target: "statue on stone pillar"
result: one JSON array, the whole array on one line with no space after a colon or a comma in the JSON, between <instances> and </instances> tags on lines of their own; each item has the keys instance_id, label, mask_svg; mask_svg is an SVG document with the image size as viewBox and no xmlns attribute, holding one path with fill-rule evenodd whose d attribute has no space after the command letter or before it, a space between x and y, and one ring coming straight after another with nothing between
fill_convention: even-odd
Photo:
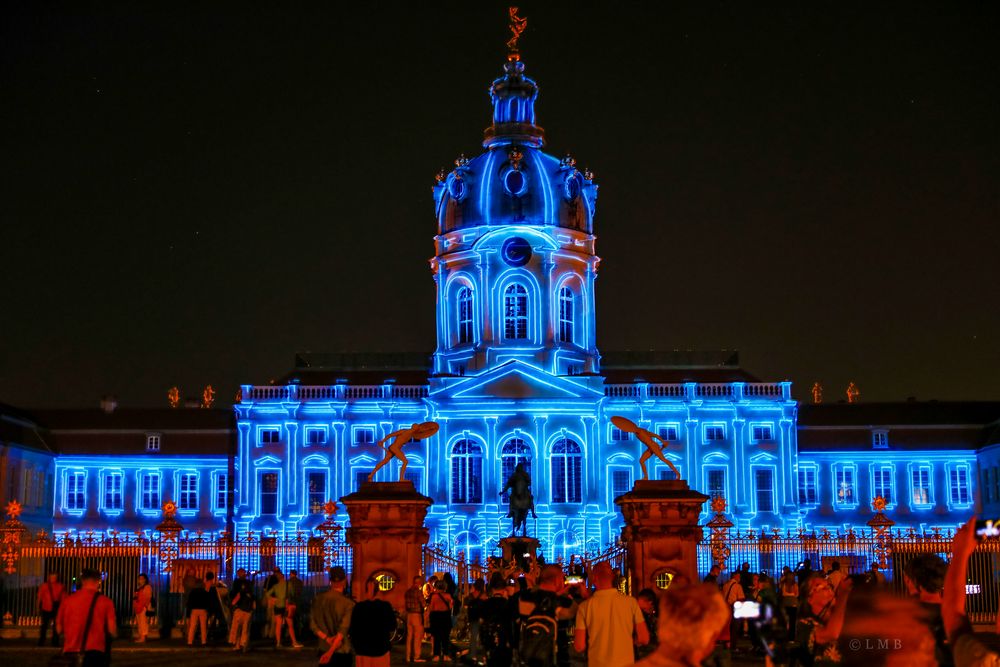
<instances>
[{"instance_id":1,"label":"statue on stone pillar","mask_svg":"<svg viewBox=\"0 0 1000 667\"><path fill-rule=\"evenodd\" d=\"M665 456L662 450L670 444L658 435L640 427L627 418L619 416L611 416L611 423L622 431L628 433L633 433L647 448L640 458L640 466L643 474L642 479L649 480L646 463L651 457L656 456L672 470L679 481L680 474L676 467Z\"/></svg>"},{"instance_id":2,"label":"statue on stone pillar","mask_svg":"<svg viewBox=\"0 0 1000 667\"><path fill-rule=\"evenodd\" d=\"M518 463L508 480L500 495L510 490L508 517L513 518L513 535L516 535L520 526L522 535L526 535L526 523L529 510L533 518L538 518L535 514L533 499L530 488L531 482L530 476L525 469L523 463Z\"/></svg>"},{"instance_id":3,"label":"statue on stone pillar","mask_svg":"<svg viewBox=\"0 0 1000 667\"><path fill-rule=\"evenodd\" d=\"M375 473L390 462L393 458L397 458L401 463L399 478L400 483L405 480L405 472L408 464L408 460L402 450L403 446L410 442L414 442L431 437L439 431L439 425L435 422L429 421L418 424L412 424L410 428L399 429L387 435L376 444L386 448L386 455L376 466L368 476L368 482L374 481ZM384 443L391 438L395 438L387 448Z\"/></svg>"}]
</instances>

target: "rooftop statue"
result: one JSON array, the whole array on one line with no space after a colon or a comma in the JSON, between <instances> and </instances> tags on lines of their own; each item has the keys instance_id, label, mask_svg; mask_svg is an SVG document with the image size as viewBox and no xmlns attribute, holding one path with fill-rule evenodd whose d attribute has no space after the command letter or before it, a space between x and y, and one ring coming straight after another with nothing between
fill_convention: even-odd
<instances>
[{"instance_id":1,"label":"rooftop statue","mask_svg":"<svg viewBox=\"0 0 1000 667\"><path fill-rule=\"evenodd\" d=\"M619 416L611 416L611 423L622 431L628 433L633 433L647 448L640 458L640 466L643 474L642 479L649 480L646 463L651 457L655 456L665 463L674 473L677 479L680 479L680 474L677 468L664 456L663 449L670 444L657 434L640 427L627 418Z\"/></svg>"},{"instance_id":2,"label":"rooftop statue","mask_svg":"<svg viewBox=\"0 0 1000 667\"><path fill-rule=\"evenodd\" d=\"M530 489L531 478L524 467L523 463L518 463L502 491L501 495L510 489L508 517L513 518L513 535L517 534L518 527L521 527L521 535L526 535L526 523L529 510L534 518L538 518L535 514L533 499Z\"/></svg>"},{"instance_id":3,"label":"rooftop statue","mask_svg":"<svg viewBox=\"0 0 1000 667\"><path fill-rule=\"evenodd\" d=\"M376 466L368 476L368 482L373 481L376 472L390 462L393 458L397 458L401 463L399 474L399 482L404 481L408 460L402 450L403 446L410 442L414 442L431 437L439 431L439 424L432 421L416 424L412 424L410 428L401 429L388 434L376 444L386 448L386 455ZM391 438L395 438L392 443L386 447L384 443Z\"/></svg>"}]
</instances>

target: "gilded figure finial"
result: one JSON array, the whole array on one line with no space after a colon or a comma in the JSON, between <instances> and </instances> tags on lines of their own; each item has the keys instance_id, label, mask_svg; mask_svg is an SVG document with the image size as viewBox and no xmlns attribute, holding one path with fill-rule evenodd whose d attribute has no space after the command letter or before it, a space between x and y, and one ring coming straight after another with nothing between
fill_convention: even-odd
<instances>
[{"instance_id":1,"label":"gilded figure finial","mask_svg":"<svg viewBox=\"0 0 1000 667\"><path fill-rule=\"evenodd\" d=\"M509 7L509 20L510 18L509 28L512 34L511 38L507 43L509 61L516 61L520 60L519 52L517 44L520 37L526 28L528 19L519 17L517 14L519 7Z\"/></svg>"}]
</instances>

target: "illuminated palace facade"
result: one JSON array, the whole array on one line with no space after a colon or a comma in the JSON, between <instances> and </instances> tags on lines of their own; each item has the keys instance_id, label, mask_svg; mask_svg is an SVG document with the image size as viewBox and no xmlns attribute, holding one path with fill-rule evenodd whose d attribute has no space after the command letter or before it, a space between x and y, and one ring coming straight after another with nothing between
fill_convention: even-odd
<instances>
[{"instance_id":1,"label":"illuminated palace facade","mask_svg":"<svg viewBox=\"0 0 1000 667\"><path fill-rule=\"evenodd\" d=\"M407 444L407 479L434 501L427 518L432 541L481 559L511 530L502 486L517 464L523 463L531 473L537 519L529 518L528 531L540 539L549 558L602 549L617 538L623 521L613 501L638 479L642 445L611 425L610 416L623 415L667 440L666 455L694 489L726 499L737 529L842 529L868 521L872 496L886 495L900 525L939 526L958 524L973 508L979 476L976 457L985 424L1000 417L996 404L972 414L943 414L929 420L919 409L899 412L839 404L800 409L787 382L759 382L726 356L600 354L596 339L595 282L599 265L593 228L598 185L568 157L560 159L543 152L544 134L535 121L536 84L524 75L524 63L512 58L490 89L494 115L479 156L458 159L452 172L440 174L432 193L438 229L431 266L437 303L436 349L430 358L301 355L295 371L275 385L244 385L230 423L189 424L181 416L145 426L130 417L128 450L87 454L86 428L61 415L60 437L80 441L72 456L56 463L55 530L62 532L103 524L130 531L152 530L158 520L154 507L168 495L183 499L184 521L203 529L290 533L318 525L323 502L353 493L384 453L376 443L390 432L417 422L438 421L440 432L426 440ZM669 479L669 468L652 458L650 477ZM396 461L379 472L378 481L396 480ZM193 437L198 428L212 432L214 440ZM111 417L88 426L99 430Z\"/></svg>"}]
</instances>

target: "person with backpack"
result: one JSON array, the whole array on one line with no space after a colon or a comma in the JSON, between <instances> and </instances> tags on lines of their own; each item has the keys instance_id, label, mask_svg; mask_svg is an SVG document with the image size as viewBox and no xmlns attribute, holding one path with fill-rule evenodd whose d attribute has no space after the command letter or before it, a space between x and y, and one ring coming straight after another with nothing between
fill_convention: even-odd
<instances>
[{"instance_id":1,"label":"person with backpack","mask_svg":"<svg viewBox=\"0 0 1000 667\"><path fill-rule=\"evenodd\" d=\"M447 591L446 581L440 580L435 583L435 587L429 599L429 611L430 631L433 641L433 654L432 661L451 660L452 649L450 639L450 635L452 628L452 616L453 600Z\"/></svg>"},{"instance_id":2,"label":"person with backpack","mask_svg":"<svg viewBox=\"0 0 1000 667\"><path fill-rule=\"evenodd\" d=\"M366 599L355 604L352 613L348 633L355 655L355 667L390 667L390 658L391 640L396 628L396 616L392 605L385 600L377 579L371 576L365 583Z\"/></svg>"},{"instance_id":3,"label":"person with backpack","mask_svg":"<svg viewBox=\"0 0 1000 667\"><path fill-rule=\"evenodd\" d=\"M63 638L62 653L81 657L82 667L105 667L110 664L111 638L117 634L116 616L113 602L99 592L101 581L101 573L92 569L84 569L81 575L81 586L79 590L65 599L64 603L60 605L56 620L56 630Z\"/></svg>"},{"instance_id":4,"label":"person with backpack","mask_svg":"<svg viewBox=\"0 0 1000 667\"><path fill-rule=\"evenodd\" d=\"M137 628L138 637L135 643L144 643L148 634L150 613L155 617L155 610L152 587L149 583L147 575L143 574L139 574L137 580L137 587L132 597L133 605L133 611L135 615Z\"/></svg>"},{"instance_id":5,"label":"person with backpack","mask_svg":"<svg viewBox=\"0 0 1000 667\"><path fill-rule=\"evenodd\" d=\"M510 600L508 596L508 584L501 572L494 572L490 579L489 596L479 604L479 636L487 667L508 667L513 664L513 652L512 645L514 617Z\"/></svg>"},{"instance_id":6,"label":"person with backpack","mask_svg":"<svg viewBox=\"0 0 1000 667\"><path fill-rule=\"evenodd\" d=\"M607 562L597 563L591 573L591 582L595 587L595 593L580 605L576 618L575 649L580 653L586 652L588 667L624 667L634 664L634 645L643 646L649 642L649 635L642 613L636 600L619 592L615 586L615 573Z\"/></svg>"},{"instance_id":7,"label":"person with backpack","mask_svg":"<svg viewBox=\"0 0 1000 667\"><path fill-rule=\"evenodd\" d=\"M575 600L566 594L565 578L561 566L554 564L543 566L539 572L537 588L520 594L519 604L522 620L517 653L522 663L530 667L551 667L557 664L567 664L569 655L568 627L575 607Z\"/></svg>"}]
</instances>

